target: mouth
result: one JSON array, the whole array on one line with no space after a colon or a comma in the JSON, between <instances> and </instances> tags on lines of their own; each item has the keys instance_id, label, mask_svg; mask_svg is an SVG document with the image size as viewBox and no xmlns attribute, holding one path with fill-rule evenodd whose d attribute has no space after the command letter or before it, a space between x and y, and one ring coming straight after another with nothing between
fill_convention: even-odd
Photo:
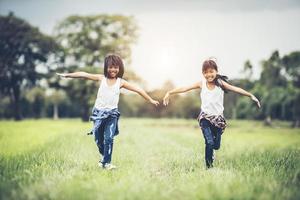
<instances>
[{"instance_id":1,"label":"mouth","mask_svg":"<svg viewBox=\"0 0 300 200\"><path fill-rule=\"evenodd\" d=\"M116 75L118 73L114 72L112 72L108 73L112 76L112 75Z\"/></svg>"}]
</instances>

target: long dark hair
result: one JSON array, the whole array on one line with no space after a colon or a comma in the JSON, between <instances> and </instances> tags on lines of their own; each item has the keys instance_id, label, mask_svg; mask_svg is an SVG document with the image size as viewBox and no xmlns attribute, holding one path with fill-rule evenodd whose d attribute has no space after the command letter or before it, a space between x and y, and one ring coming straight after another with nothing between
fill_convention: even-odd
<instances>
[{"instance_id":1,"label":"long dark hair","mask_svg":"<svg viewBox=\"0 0 300 200\"><path fill-rule=\"evenodd\" d=\"M119 71L117 75L117 77L122 78L124 73L124 65L122 59L117 55L112 54L107 56L106 55L104 62L104 76L107 77L108 77L108 67L112 65L117 66L119 67Z\"/></svg>"},{"instance_id":2,"label":"long dark hair","mask_svg":"<svg viewBox=\"0 0 300 200\"><path fill-rule=\"evenodd\" d=\"M221 81L222 80L228 83L228 79L229 80L227 76L223 75L217 74L215 79L214 80L215 85L219 87L226 93L228 92L224 87L224 86ZM203 63L202 68L202 72L204 72L208 69L210 68L215 69L218 73L218 67L216 63L213 59L210 58L206 60Z\"/></svg>"}]
</instances>

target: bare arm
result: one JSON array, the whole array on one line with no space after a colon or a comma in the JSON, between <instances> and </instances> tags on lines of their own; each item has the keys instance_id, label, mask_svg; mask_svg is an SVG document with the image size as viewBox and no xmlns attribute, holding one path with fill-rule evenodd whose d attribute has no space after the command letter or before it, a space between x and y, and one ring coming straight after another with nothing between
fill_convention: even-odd
<instances>
[{"instance_id":1,"label":"bare arm","mask_svg":"<svg viewBox=\"0 0 300 200\"><path fill-rule=\"evenodd\" d=\"M259 101L254 95L239 87L234 86L224 81L222 81L222 83L225 89L230 90L228 91L232 91L239 94L250 97L257 105L260 109L261 106Z\"/></svg>"},{"instance_id":2,"label":"bare arm","mask_svg":"<svg viewBox=\"0 0 300 200\"><path fill-rule=\"evenodd\" d=\"M79 71L81 72L65 73L55 73L59 76L67 78L82 78L95 81L101 81L103 77L103 75L101 74L92 74L85 72L83 72Z\"/></svg>"},{"instance_id":3,"label":"bare arm","mask_svg":"<svg viewBox=\"0 0 300 200\"><path fill-rule=\"evenodd\" d=\"M170 96L173 94L182 93L187 92L194 89L200 89L202 84L200 83L202 82L197 82L189 86L184 87L176 88L172 90L167 92L163 100L163 104L166 106L168 105Z\"/></svg>"},{"instance_id":4,"label":"bare arm","mask_svg":"<svg viewBox=\"0 0 300 200\"><path fill-rule=\"evenodd\" d=\"M121 88L125 88L126 89L137 93L145 99L156 106L159 105L159 102L155 100L152 99L144 90L129 83L128 81L122 80L121 87Z\"/></svg>"}]
</instances>

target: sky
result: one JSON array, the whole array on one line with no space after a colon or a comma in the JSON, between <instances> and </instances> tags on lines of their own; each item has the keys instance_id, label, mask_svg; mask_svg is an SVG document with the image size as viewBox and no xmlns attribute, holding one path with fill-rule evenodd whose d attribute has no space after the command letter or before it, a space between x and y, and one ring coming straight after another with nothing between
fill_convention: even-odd
<instances>
[{"instance_id":1,"label":"sky","mask_svg":"<svg viewBox=\"0 0 300 200\"><path fill-rule=\"evenodd\" d=\"M278 50L283 55L300 49L300 28L299 24L300 14L300 0L235 0L221 1L213 0L209 1L205 0L153 0L149 1L139 0L54 0L45 1L31 0L24 1L20 0L0 0L0 15L6 15L10 11L14 12L16 16L23 18L33 25L38 27L43 33L52 34L54 26L60 21L71 15L120 14L134 16L139 28L138 33L139 37L136 44L132 45L132 63L127 65L146 81L148 89L158 88L162 86L165 81L170 80L177 86L183 86L191 84L202 79L201 70L202 62L209 57L216 57L219 68L219 72L233 78L243 77L242 71L245 60L250 60L254 67L254 79L259 77L261 60L268 58L274 50Z\"/></svg>"}]
</instances>

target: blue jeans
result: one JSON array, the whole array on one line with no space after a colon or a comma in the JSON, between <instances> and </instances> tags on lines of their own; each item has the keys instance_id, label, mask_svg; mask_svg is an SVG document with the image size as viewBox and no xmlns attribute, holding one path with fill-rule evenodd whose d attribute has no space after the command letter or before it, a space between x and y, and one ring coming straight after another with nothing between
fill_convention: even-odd
<instances>
[{"instance_id":1,"label":"blue jeans","mask_svg":"<svg viewBox=\"0 0 300 200\"><path fill-rule=\"evenodd\" d=\"M103 165L107 163L110 163L112 158L113 144L114 137L118 119L115 117L110 117L105 119L99 128L100 130L95 133L95 141L98 147L98 149L101 155L103 156L102 161L100 161Z\"/></svg>"},{"instance_id":2,"label":"blue jeans","mask_svg":"<svg viewBox=\"0 0 300 200\"><path fill-rule=\"evenodd\" d=\"M222 129L219 128L211 124L208 120L204 119L203 118L200 122L201 127L205 141L205 159L207 168L209 168L213 166L213 150L218 150L220 147L221 141Z\"/></svg>"}]
</instances>

